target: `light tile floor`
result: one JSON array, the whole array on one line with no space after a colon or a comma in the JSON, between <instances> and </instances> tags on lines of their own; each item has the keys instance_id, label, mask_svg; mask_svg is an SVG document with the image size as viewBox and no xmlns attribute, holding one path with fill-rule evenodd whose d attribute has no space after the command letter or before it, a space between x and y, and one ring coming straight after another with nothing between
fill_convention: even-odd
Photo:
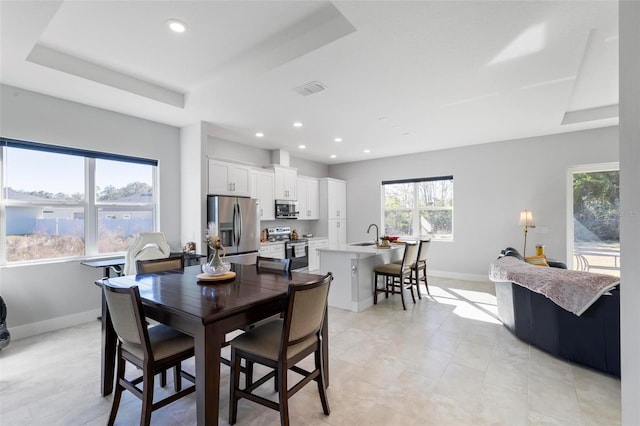
<instances>
[{"instance_id":1,"label":"light tile floor","mask_svg":"<svg viewBox=\"0 0 640 426\"><path fill-rule=\"evenodd\" d=\"M559 360L516 339L498 322L493 284L437 278L430 278L431 297L424 297L414 305L409 298L407 311L402 311L399 296L394 296L359 314L330 308L330 386L328 390L331 416L323 414L315 385L309 384L289 401L291 424L299 425L620 425L620 383L617 379ZM100 325L97 321L13 342L0 353L0 425L105 425L112 398L99 395L100 369ZM195 425L195 397L191 395L153 413L153 425ZM278 413L243 400L239 404L238 425L279 425ZM139 422L140 402L125 391L116 424L133 425ZM228 423L228 368L222 365L220 424ZM269 381L264 387L264 393L274 395ZM171 383L166 389L156 388L161 395L172 388ZM193 363L184 367L193 372Z\"/></svg>"}]
</instances>

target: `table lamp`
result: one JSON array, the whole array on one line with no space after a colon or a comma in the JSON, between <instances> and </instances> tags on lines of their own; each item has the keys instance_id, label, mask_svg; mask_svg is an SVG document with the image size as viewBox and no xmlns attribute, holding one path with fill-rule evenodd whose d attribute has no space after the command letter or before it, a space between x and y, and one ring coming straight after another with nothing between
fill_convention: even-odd
<instances>
[{"instance_id":1,"label":"table lamp","mask_svg":"<svg viewBox=\"0 0 640 426\"><path fill-rule=\"evenodd\" d=\"M526 209L520 212L520 217L519 224L524 226L524 240L523 257L527 256L526 255L526 247L528 228L535 228L535 225L531 211Z\"/></svg>"}]
</instances>

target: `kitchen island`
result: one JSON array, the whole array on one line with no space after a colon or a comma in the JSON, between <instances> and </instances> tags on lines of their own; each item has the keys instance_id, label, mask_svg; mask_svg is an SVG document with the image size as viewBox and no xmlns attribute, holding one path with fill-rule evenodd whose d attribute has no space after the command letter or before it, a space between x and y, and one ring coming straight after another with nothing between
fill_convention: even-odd
<instances>
[{"instance_id":1,"label":"kitchen island","mask_svg":"<svg viewBox=\"0 0 640 426\"><path fill-rule=\"evenodd\" d=\"M393 244L388 248L380 248L371 243L356 243L342 246L338 248L324 248L318 249L320 256L320 273L332 272L334 277L330 290L328 300L329 306L345 309L355 312L360 312L373 305L373 284L374 268L380 265L401 259L404 249L404 244Z\"/></svg>"}]
</instances>

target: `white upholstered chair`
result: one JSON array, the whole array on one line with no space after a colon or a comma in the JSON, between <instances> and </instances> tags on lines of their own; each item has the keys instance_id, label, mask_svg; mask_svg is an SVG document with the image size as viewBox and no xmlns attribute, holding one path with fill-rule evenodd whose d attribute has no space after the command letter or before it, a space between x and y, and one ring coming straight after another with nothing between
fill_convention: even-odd
<instances>
[{"instance_id":1,"label":"white upholstered chair","mask_svg":"<svg viewBox=\"0 0 640 426\"><path fill-rule=\"evenodd\" d=\"M124 275L132 275L137 274L137 267L136 262L139 260L146 260L167 258L170 254L170 247L166 240L165 235L161 232L148 232L146 233L140 233L127 250L125 257L125 264L123 272Z\"/></svg>"}]
</instances>

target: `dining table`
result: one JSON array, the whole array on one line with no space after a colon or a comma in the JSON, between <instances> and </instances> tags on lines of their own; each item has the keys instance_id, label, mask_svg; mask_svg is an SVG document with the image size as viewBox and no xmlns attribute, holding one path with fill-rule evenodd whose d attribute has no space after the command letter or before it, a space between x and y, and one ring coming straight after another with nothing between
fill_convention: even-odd
<instances>
[{"instance_id":1,"label":"dining table","mask_svg":"<svg viewBox=\"0 0 640 426\"><path fill-rule=\"evenodd\" d=\"M200 266L189 266L181 270L106 278L94 282L101 287L106 279L111 285L127 287L138 286L144 310L147 317L190 335L194 337L197 417L197 425L217 425L219 413L221 348L225 342L226 334L283 312L286 306L289 285L313 282L323 279L323 275L300 272L288 272L258 271L255 265L231 264L231 270L236 276L228 280L213 281L202 275ZM102 302L102 340L101 393L106 396L113 391L117 336L114 331L103 293ZM328 387L328 345L327 316L326 312L322 331L325 378Z\"/></svg>"}]
</instances>

